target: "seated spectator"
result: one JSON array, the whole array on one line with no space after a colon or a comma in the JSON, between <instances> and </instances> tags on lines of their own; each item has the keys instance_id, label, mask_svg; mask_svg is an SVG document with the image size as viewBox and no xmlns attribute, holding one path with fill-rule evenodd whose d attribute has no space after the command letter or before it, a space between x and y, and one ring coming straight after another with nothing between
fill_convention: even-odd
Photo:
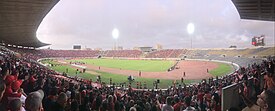
<instances>
[{"instance_id":1,"label":"seated spectator","mask_svg":"<svg viewBox=\"0 0 275 111\"><path fill-rule=\"evenodd\" d=\"M257 96L258 98L256 104L255 104L248 99L248 98L243 95L243 93L240 93L240 94L247 106L248 107L246 107L241 111L274 111L275 109L275 94L273 89L273 91L271 90L266 90L261 93L261 94Z\"/></svg>"},{"instance_id":2,"label":"seated spectator","mask_svg":"<svg viewBox=\"0 0 275 111\"><path fill-rule=\"evenodd\" d=\"M41 90L37 90L39 91L31 92L27 97L25 103L25 107L26 111L43 111L42 102L43 96L44 98L44 92Z\"/></svg>"}]
</instances>

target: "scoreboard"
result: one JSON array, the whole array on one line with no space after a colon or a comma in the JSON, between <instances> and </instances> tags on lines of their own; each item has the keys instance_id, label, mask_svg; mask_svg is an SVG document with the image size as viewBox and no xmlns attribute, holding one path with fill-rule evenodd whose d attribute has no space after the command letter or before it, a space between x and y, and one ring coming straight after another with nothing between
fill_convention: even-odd
<instances>
[{"instance_id":1,"label":"scoreboard","mask_svg":"<svg viewBox=\"0 0 275 111\"><path fill-rule=\"evenodd\" d=\"M73 45L73 49L77 49L80 50L81 49L81 45Z\"/></svg>"},{"instance_id":2,"label":"scoreboard","mask_svg":"<svg viewBox=\"0 0 275 111\"><path fill-rule=\"evenodd\" d=\"M265 44L264 40L265 36L263 35L260 36L256 37L258 36L254 36L252 39L252 45L257 46L265 46Z\"/></svg>"}]
</instances>

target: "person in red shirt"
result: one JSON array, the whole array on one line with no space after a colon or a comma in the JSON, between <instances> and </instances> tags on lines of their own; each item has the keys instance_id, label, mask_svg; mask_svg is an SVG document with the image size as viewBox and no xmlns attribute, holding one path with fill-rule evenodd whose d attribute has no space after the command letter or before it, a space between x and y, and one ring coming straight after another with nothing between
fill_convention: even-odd
<instances>
[{"instance_id":1,"label":"person in red shirt","mask_svg":"<svg viewBox=\"0 0 275 111\"><path fill-rule=\"evenodd\" d=\"M209 91L205 91L204 100L205 98L204 102L205 100L208 107L209 107L211 103L211 93L210 95Z\"/></svg>"},{"instance_id":2,"label":"person in red shirt","mask_svg":"<svg viewBox=\"0 0 275 111\"><path fill-rule=\"evenodd\" d=\"M6 97L12 93L11 85L15 80L14 76L8 75L7 77L6 75L5 81L6 85L6 89L4 95Z\"/></svg>"},{"instance_id":3,"label":"person in red shirt","mask_svg":"<svg viewBox=\"0 0 275 111\"><path fill-rule=\"evenodd\" d=\"M203 101L204 93L201 89L200 91L199 89L197 97L199 102L202 103Z\"/></svg>"},{"instance_id":4,"label":"person in red shirt","mask_svg":"<svg viewBox=\"0 0 275 111\"><path fill-rule=\"evenodd\" d=\"M20 80L16 80L18 81L14 81L11 86L12 92L12 93L8 95L8 100L10 101L16 99L20 99L20 100L24 105L26 97L27 96L25 96L23 91L20 87L22 83L22 81Z\"/></svg>"},{"instance_id":5,"label":"person in red shirt","mask_svg":"<svg viewBox=\"0 0 275 111\"><path fill-rule=\"evenodd\" d=\"M181 107L184 105L177 96L176 98L175 96L175 104L173 105L174 111L180 111Z\"/></svg>"}]
</instances>

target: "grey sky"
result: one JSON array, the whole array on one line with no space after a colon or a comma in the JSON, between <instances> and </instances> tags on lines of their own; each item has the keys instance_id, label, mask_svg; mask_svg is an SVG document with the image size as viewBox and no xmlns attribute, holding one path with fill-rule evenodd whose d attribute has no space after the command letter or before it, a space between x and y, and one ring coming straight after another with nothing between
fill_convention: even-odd
<instances>
[{"instance_id":1,"label":"grey sky","mask_svg":"<svg viewBox=\"0 0 275 111\"><path fill-rule=\"evenodd\" d=\"M274 46L274 27L275 23L273 22L249 20L241 20L235 7L231 0L80 0L61 0L49 13L44 19L37 32L37 38L43 42L53 44L49 47L56 49L71 49L73 44L80 44L84 47L110 49L114 46L115 41L112 37L111 33L114 28L118 29L120 33L118 40L118 44L126 49L130 49L136 46L154 46L157 44L161 44L165 48L190 48L190 37L193 37L193 47L198 48L226 48L232 45L236 45L239 47L251 47L251 38L254 36L266 35L266 44L270 46ZM195 24L195 32L191 36L187 32L187 24L191 22Z\"/></svg>"}]
</instances>

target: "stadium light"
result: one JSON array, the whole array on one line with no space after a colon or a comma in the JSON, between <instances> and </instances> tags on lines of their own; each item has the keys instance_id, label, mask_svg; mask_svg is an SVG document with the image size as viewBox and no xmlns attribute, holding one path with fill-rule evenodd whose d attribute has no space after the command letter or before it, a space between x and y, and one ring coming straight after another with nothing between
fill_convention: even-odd
<instances>
[{"instance_id":1,"label":"stadium light","mask_svg":"<svg viewBox=\"0 0 275 111\"><path fill-rule=\"evenodd\" d=\"M118 39L119 35L119 30L116 28L114 28L112 32L112 35L114 39Z\"/></svg>"},{"instance_id":2,"label":"stadium light","mask_svg":"<svg viewBox=\"0 0 275 111\"><path fill-rule=\"evenodd\" d=\"M195 29L195 27L193 23L189 23L187 26L187 30L188 34L193 34Z\"/></svg>"},{"instance_id":3,"label":"stadium light","mask_svg":"<svg viewBox=\"0 0 275 111\"><path fill-rule=\"evenodd\" d=\"M191 50L193 46L192 45L192 36L191 35L194 33L195 27L193 23L188 23L187 27L187 31L189 35L190 35L191 41L190 40L191 44Z\"/></svg>"},{"instance_id":4,"label":"stadium light","mask_svg":"<svg viewBox=\"0 0 275 111\"><path fill-rule=\"evenodd\" d=\"M117 50L117 40L119 36L119 30L116 28L114 28L112 32L112 35L115 40L114 49L115 50Z\"/></svg>"}]
</instances>

